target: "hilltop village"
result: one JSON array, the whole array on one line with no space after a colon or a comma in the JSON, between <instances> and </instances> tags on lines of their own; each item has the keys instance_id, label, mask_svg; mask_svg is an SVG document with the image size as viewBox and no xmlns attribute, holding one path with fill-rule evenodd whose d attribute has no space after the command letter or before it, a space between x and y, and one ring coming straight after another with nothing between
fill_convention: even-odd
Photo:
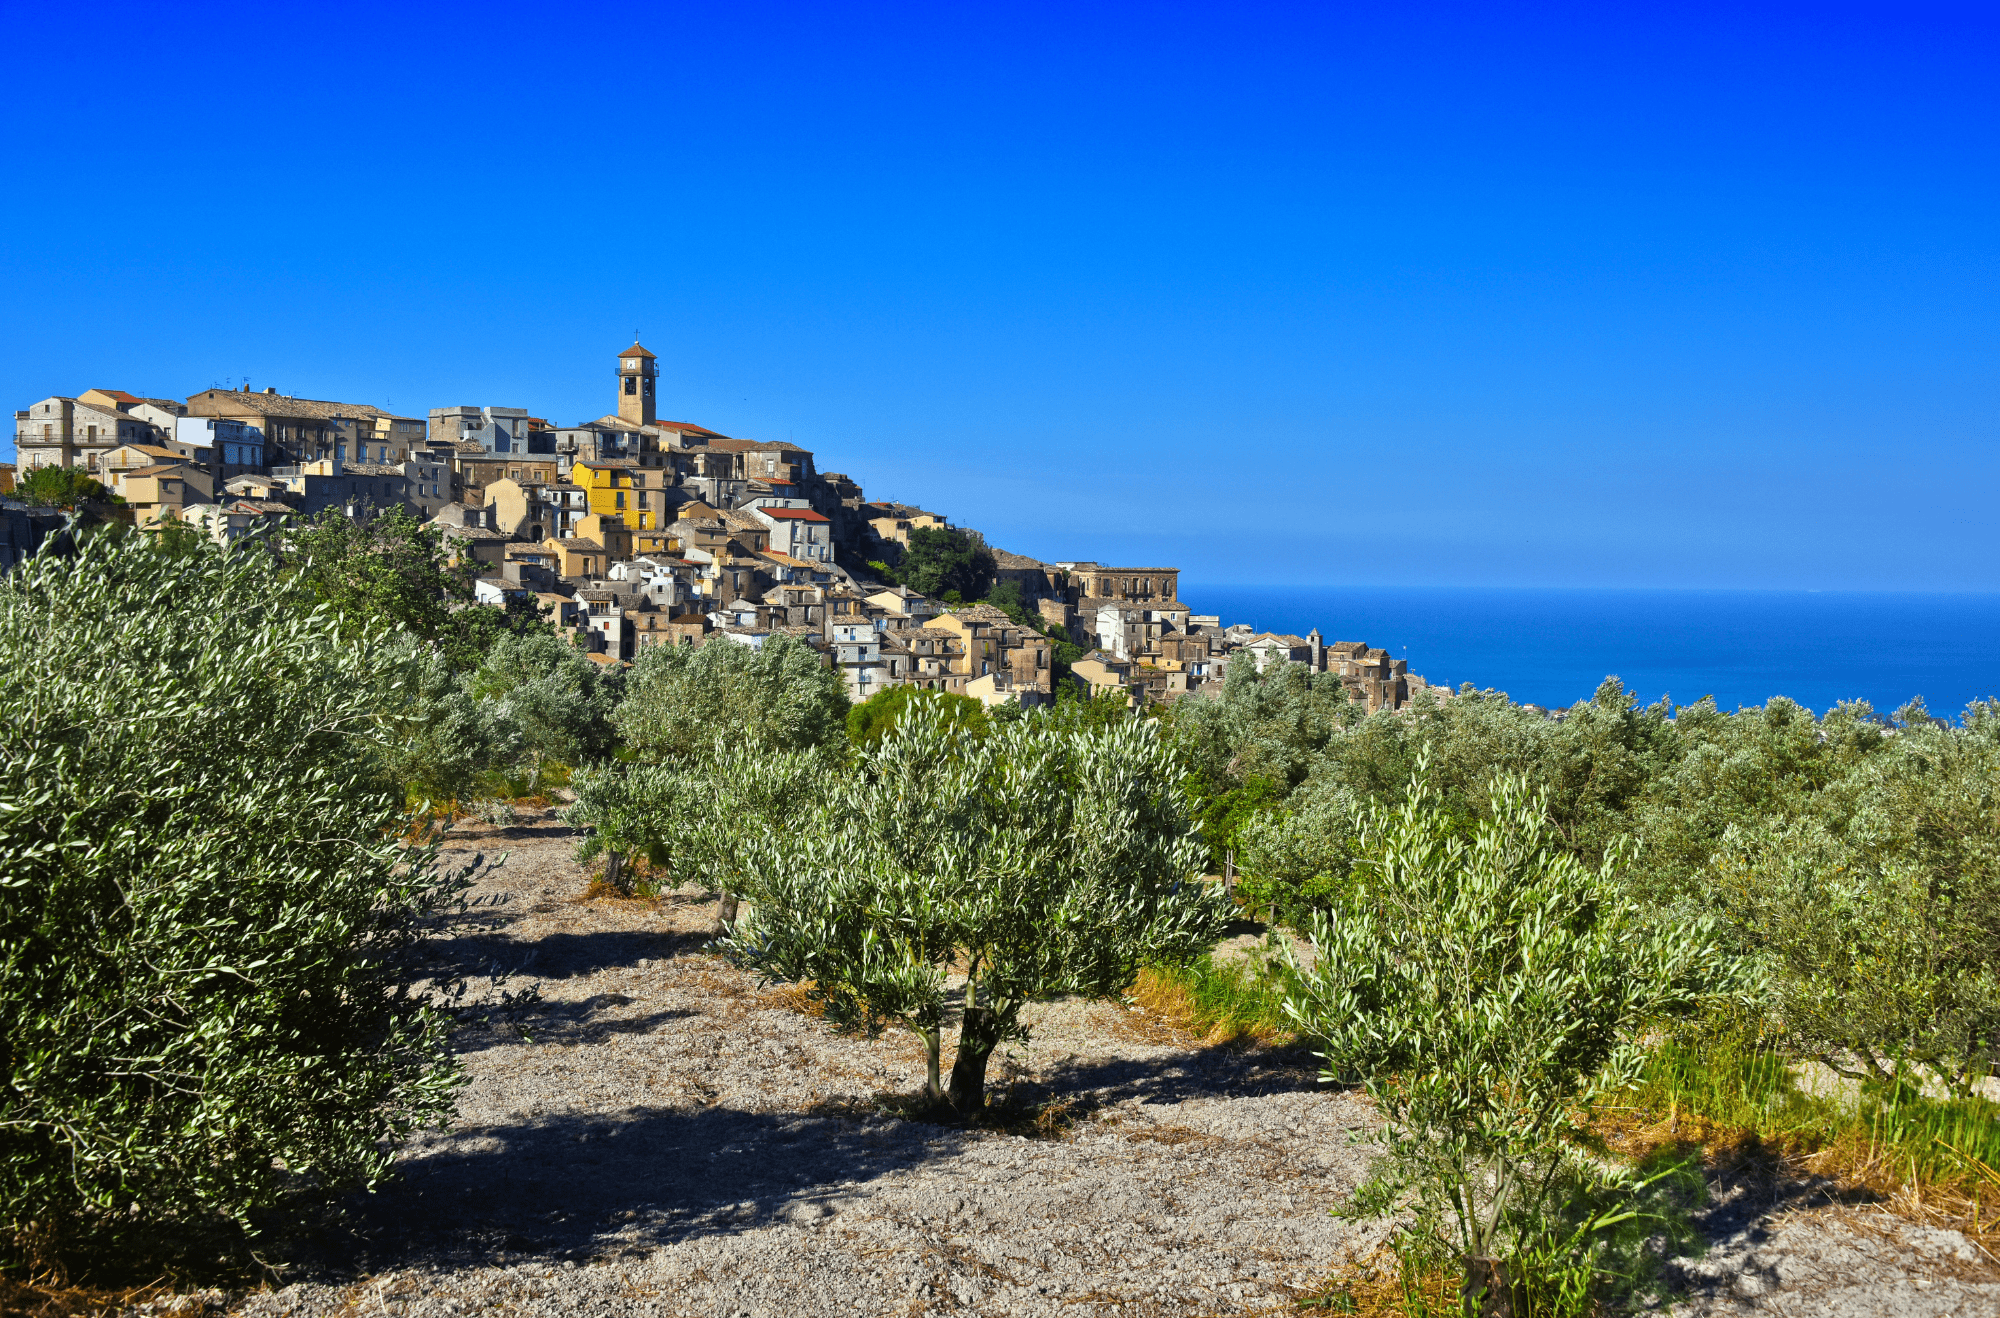
<instances>
[{"instance_id":1,"label":"hilltop village","mask_svg":"<svg viewBox=\"0 0 2000 1318\"><path fill-rule=\"evenodd\" d=\"M100 482L110 498L93 512L146 529L179 522L223 541L331 510L362 520L398 507L438 529L460 559L476 565L479 601L538 610L603 664L629 663L644 646L724 642L754 647L781 632L812 646L841 673L855 701L904 684L1030 707L1051 702L1069 677L1082 695L1118 693L1135 706L1170 701L1221 682L1231 662L1297 663L1334 674L1369 711L1399 709L1428 684L1379 647L1269 632L1194 611L1180 598L1177 568L1041 560L988 546L980 533L922 508L868 500L857 480L817 468L814 453L790 443L746 440L657 416L658 358L636 342L616 358L616 410L570 427L506 406L450 406L411 418L366 404L299 398L275 389L212 388L175 401L102 388L42 399L15 413L18 471L0 463L0 497L41 467L71 468ZM917 546L957 548L977 567L977 580L933 598L897 582L896 566ZM50 509L8 497L0 507L0 569L30 553L65 521Z\"/></svg>"}]
</instances>

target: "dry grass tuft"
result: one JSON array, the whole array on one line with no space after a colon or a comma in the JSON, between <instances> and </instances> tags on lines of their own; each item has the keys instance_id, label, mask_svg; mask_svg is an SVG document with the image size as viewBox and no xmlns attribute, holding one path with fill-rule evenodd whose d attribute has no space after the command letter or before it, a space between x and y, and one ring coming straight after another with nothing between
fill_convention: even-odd
<instances>
[{"instance_id":1,"label":"dry grass tuft","mask_svg":"<svg viewBox=\"0 0 2000 1318\"><path fill-rule=\"evenodd\" d=\"M1850 1127L1828 1137L1808 1129L1761 1133L1746 1126L1717 1121L1702 1113L1673 1109L1663 1113L1642 1107L1602 1108L1592 1114L1587 1128L1611 1150L1638 1161L1660 1153L1699 1154L1708 1170L1770 1183L1822 1178L1832 1183L1832 1199L1850 1204L1877 1203L1912 1221L1961 1231L1994 1262L2000 1265L2000 1172L1973 1158L1974 1171L1958 1175L1928 1175L1898 1158L1896 1149L1876 1141L1867 1129Z\"/></svg>"},{"instance_id":2,"label":"dry grass tuft","mask_svg":"<svg viewBox=\"0 0 2000 1318\"><path fill-rule=\"evenodd\" d=\"M1294 1295L1295 1310L1302 1313L1352 1315L1356 1318L1432 1318L1436 1315L1456 1315L1460 1310L1461 1278L1443 1269L1407 1274L1405 1263L1391 1250L1383 1249L1363 1260L1339 1265L1315 1289Z\"/></svg>"},{"instance_id":3,"label":"dry grass tuft","mask_svg":"<svg viewBox=\"0 0 2000 1318\"><path fill-rule=\"evenodd\" d=\"M1163 1045L1184 1045L1191 1041L1207 1046L1290 1043L1293 1036L1279 1026L1270 989L1255 980L1254 971L1237 965L1218 968L1205 959L1188 968L1144 968L1126 995L1135 1010L1127 1012L1123 1028L1143 1041Z\"/></svg>"},{"instance_id":4,"label":"dry grass tuft","mask_svg":"<svg viewBox=\"0 0 2000 1318\"><path fill-rule=\"evenodd\" d=\"M26 1283L0 1276L0 1314L12 1318L80 1318L119 1314L136 1305L161 1298L166 1290L164 1282L129 1289L108 1289L71 1285L66 1282L36 1279ZM164 1314L201 1314L205 1303L197 1297L183 1296L170 1301L173 1307L155 1310Z\"/></svg>"},{"instance_id":5,"label":"dry grass tuft","mask_svg":"<svg viewBox=\"0 0 2000 1318\"><path fill-rule=\"evenodd\" d=\"M774 1008L793 1011L814 1018L825 1019L825 1003L814 999L811 995L816 984L811 980L794 983L779 984L766 989L759 995L764 1003Z\"/></svg>"}]
</instances>

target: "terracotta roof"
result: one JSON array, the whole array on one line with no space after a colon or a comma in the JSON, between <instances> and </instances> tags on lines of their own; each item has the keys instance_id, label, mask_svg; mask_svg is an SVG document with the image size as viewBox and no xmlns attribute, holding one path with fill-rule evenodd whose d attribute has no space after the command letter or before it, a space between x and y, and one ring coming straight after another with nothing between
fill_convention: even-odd
<instances>
[{"instance_id":1,"label":"terracotta roof","mask_svg":"<svg viewBox=\"0 0 2000 1318\"><path fill-rule=\"evenodd\" d=\"M763 515L783 520L791 520L827 522L827 518L813 510L807 509L777 508L761 508L756 510Z\"/></svg>"},{"instance_id":2,"label":"terracotta roof","mask_svg":"<svg viewBox=\"0 0 2000 1318\"><path fill-rule=\"evenodd\" d=\"M621 352L620 357L632 357L655 358L654 354L635 342L631 347Z\"/></svg>"},{"instance_id":3,"label":"terracotta roof","mask_svg":"<svg viewBox=\"0 0 2000 1318\"><path fill-rule=\"evenodd\" d=\"M88 392L94 392L110 398L118 402L133 404L149 401L120 390L110 389L94 389Z\"/></svg>"},{"instance_id":4,"label":"terracotta roof","mask_svg":"<svg viewBox=\"0 0 2000 1318\"><path fill-rule=\"evenodd\" d=\"M655 428L666 430L674 430L686 433L691 433L718 438L725 438L718 433L693 423L672 421L655 421Z\"/></svg>"},{"instance_id":5,"label":"terracotta roof","mask_svg":"<svg viewBox=\"0 0 2000 1318\"><path fill-rule=\"evenodd\" d=\"M168 472L185 470L186 464L176 462L152 465L142 468L128 470L122 474L127 477L154 476Z\"/></svg>"},{"instance_id":6,"label":"terracotta roof","mask_svg":"<svg viewBox=\"0 0 2000 1318\"><path fill-rule=\"evenodd\" d=\"M603 546L596 540L584 537L571 537L562 539L557 542L562 548L578 552L603 552Z\"/></svg>"}]
</instances>

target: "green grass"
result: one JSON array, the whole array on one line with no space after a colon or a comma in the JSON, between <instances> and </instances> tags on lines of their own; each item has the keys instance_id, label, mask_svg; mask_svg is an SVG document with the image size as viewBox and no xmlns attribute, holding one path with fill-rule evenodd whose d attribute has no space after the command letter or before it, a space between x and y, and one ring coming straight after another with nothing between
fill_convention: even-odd
<instances>
[{"instance_id":1,"label":"green grass","mask_svg":"<svg viewBox=\"0 0 2000 1318\"><path fill-rule=\"evenodd\" d=\"M1206 955L1187 965L1150 967L1142 971L1130 994L1134 1004L1216 1044L1245 1038L1272 1040L1289 1033L1282 1013L1283 991L1276 972L1248 960L1230 959L1220 963Z\"/></svg>"},{"instance_id":2,"label":"green grass","mask_svg":"<svg viewBox=\"0 0 2000 1318\"><path fill-rule=\"evenodd\" d=\"M1640 1107L1659 1115L1700 1118L1719 1128L1741 1131L1806 1153L1831 1152L1838 1167L1865 1179L1887 1179L1917 1186L1957 1186L1987 1202L2000 1197L2000 1105L1981 1098L1936 1098L1924 1096L1912 1082L1863 1081L1857 1091L1828 1096L1803 1093L1795 1082L1794 1062L1745 1027L1726 1027L1668 1041L1652 1056L1635 1097Z\"/></svg>"}]
</instances>

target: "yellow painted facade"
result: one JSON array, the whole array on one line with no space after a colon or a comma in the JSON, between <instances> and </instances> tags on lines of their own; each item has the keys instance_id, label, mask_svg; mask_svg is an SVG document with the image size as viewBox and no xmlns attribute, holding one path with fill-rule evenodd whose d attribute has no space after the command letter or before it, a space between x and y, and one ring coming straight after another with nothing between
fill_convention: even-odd
<instances>
[{"instance_id":1,"label":"yellow painted facade","mask_svg":"<svg viewBox=\"0 0 2000 1318\"><path fill-rule=\"evenodd\" d=\"M586 491L588 511L592 514L618 516L633 531L655 530L661 526L659 505L665 498L664 474L661 470L632 468L622 464L577 461L572 470L571 481Z\"/></svg>"}]
</instances>

